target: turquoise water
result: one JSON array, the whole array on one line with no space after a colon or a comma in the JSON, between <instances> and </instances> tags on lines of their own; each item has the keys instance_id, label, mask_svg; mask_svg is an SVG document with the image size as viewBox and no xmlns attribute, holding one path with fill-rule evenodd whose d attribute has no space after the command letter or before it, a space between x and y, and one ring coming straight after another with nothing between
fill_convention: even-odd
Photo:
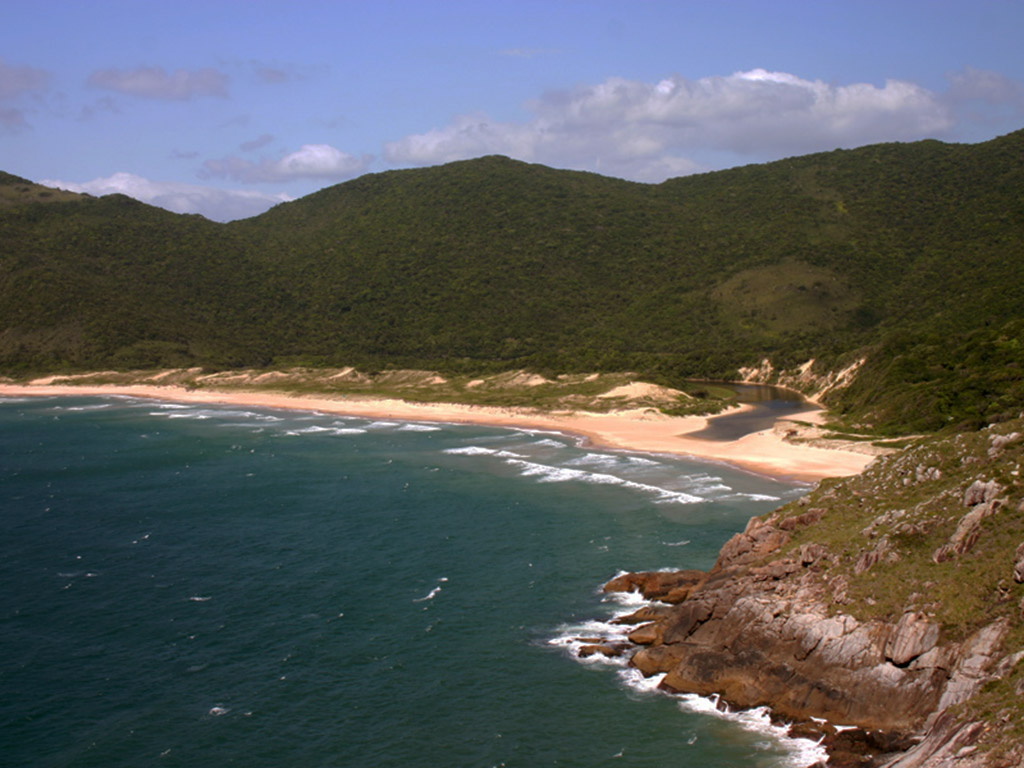
<instances>
[{"instance_id":1,"label":"turquoise water","mask_svg":"<svg viewBox=\"0 0 1024 768\"><path fill-rule=\"evenodd\" d=\"M410 424L271 410L185 406L119 398L46 398L0 401L0 759L4 766L702 766L780 766L807 763L807 745L781 739L757 716L707 714L708 702L666 696L616 665L577 661L570 640L623 608L600 595L600 585L621 570L711 566L719 545L751 517L802 493L802 488L712 465L654 456L590 450L565 436L477 427Z\"/></svg>"}]
</instances>

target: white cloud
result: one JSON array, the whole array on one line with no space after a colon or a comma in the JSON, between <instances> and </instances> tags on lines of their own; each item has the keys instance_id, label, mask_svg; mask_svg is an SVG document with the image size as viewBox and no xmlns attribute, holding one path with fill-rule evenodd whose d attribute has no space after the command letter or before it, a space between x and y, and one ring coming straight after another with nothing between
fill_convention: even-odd
<instances>
[{"instance_id":1,"label":"white cloud","mask_svg":"<svg viewBox=\"0 0 1024 768\"><path fill-rule=\"evenodd\" d=\"M233 156L205 161L200 175L204 177L224 177L247 183L274 181L285 181L299 179L343 180L362 174L368 169L374 158L370 155L354 156L326 144L306 144L296 151L276 159L264 158L256 162Z\"/></svg>"},{"instance_id":2,"label":"white cloud","mask_svg":"<svg viewBox=\"0 0 1024 768\"><path fill-rule=\"evenodd\" d=\"M105 178L99 178L83 183L68 182L57 180L39 180L42 185L98 196L120 193L152 205L178 213L198 213L215 221L227 221L253 216L263 212L274 205L293 199L285 194L272 195L250 190L224 190L182 183L153 181L130 173L121 172Z\"/></svg>"},{"instance_id":3,"label":"white cloud","mask_svg":"<svg viewBox=\"0 0 1024 768\"><path fill-rule=\"evenodd\" d=\"M201 96L227 97L228 76L210 67L192 71L180 69L171 74L161 67L140 67L132 70L105 69L94 72L88 78L89 85L130 95L161 100L181 101Z\"/></svg>"},{"instance_id":4,"label":"white cloud","mask_svg":"<svg viewBox=\"0 0 1024 768\"><path fill-rule=\"evenodd\" d=\"M943 134L952 127L953 117L942 97L910 82L889 80L882 87L861 83L839 86L786 73L757 70L691 80L676 75L653 84L614 77L596 85L548 93L527 105L534 118L522 123L498 123L482 115L460 115L447 126L386 144L384 158L392 164L430 164L494 153L565 167L581 168L651 182L702 168L693 158L707 151L726 152L758 159L860 145L880 141L908 140Z\"/></svg>"}]
</instances>

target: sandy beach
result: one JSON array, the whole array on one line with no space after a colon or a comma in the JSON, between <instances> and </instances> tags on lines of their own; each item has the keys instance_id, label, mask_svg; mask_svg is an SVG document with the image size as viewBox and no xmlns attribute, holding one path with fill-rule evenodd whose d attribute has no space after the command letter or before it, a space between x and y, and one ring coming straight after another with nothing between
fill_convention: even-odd
<instances>
[{"instance_id":1,"label":"sandy beach","mask_svg":"<svg viewBox=\"0 0 1024 768\"><path fill-rule=\"evenodd\" d=\"M194 389L172 386L138 385L64 385L41 380L27 384L0 384L0 397L39 396L126 396L178 402L253 406L314 411L342 415L446 423L463 423L555 431L584 437L594 445L609 448L689 456L726 463L766 475L804 481L815 481L826 477L859 474L874 459L872 455L786 442L780 430L770 429L753 433L731 442L710 441L686 436L707 426L708 417L670 417L650 409L623 410L605 414L584 412L542 412L511 408L499 408L442 403L415 403L394 399L355 397L330 398L258 391ZM814 421L814 414L801 413L800 420Z\"/></svg>"}]
</instances>

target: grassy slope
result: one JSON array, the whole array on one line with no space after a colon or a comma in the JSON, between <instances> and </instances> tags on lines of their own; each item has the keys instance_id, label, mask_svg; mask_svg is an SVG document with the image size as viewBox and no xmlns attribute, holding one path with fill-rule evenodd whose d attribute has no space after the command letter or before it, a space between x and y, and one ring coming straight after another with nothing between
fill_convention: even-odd
<instances>
[{"instance_id":1,"label":"grassy slope","mask_svg":"<svg viewBox=\"0 0 1024 768\"><path fill-rule=\"evenodd\" d=\"M1003 616L1012 624L1004 649L1008 654L1024 650L1024 585L1014 582L1013 571L1016 550L1024 541L1024 419L1019 418L974 433L922 439L898 455L881 458L860 476L823 482L809 496L780 510L783 516L796 515L815 507L827 510L820 523L795 531L786 552L799 556L800 546L813 542L827 545L830 557L821 576L833 585L833 593L846 591L836 609L862 620L881 619L896 622L906 610L923 611L942 626L941 642L958 641ZM966 720L982 719L991 727L987 746L998 751L1024 742L1024 664L1018 664L1010 673L987 684L979 694L961 707L960 713ZM936 563L935 552L952 537L969 508L965 504L965 491L977 480L998 482L1001 502L996 512L982 521L977 543L965 553ZM880 548L885 553L879 562L858 573L857 564L864 554ZM997 448L997 438L1013 436L1003 448Z\"/></svg>"}]
</instances>

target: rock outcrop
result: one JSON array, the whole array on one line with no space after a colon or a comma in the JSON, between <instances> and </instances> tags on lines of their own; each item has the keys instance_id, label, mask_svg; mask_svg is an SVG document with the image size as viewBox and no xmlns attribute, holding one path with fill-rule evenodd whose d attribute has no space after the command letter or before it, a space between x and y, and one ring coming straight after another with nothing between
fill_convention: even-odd
<instances>
[{"instance_id":1,"label":"rock outcrop","mask_svg":"<svg viewBox=\"0 0 1024 768\"><path fill-rule=\"evenodd\" d=\"M604 587L606 591L638 591L653 603L619 621L635 625L629 635L631 664L646 675L664 674L660 687L672 692L716 694L736 708L767 706L782 720L856 727L855 733L821 727L838 765L883 765L889 768L975 768L1024 764L1024 744L1003 733L1024 708L1024 674L1020 644L1024 619L1024 544L1004 542L1003 525L1016 532L1024 526L1018 433L1001 433L970 444L952 439L960 453L925 452L889 458L861 477L826 487L764 518L754 518L725 544L711 570L622 574ZM972 707L983 686L994 704ZM991 585L957 580L991 578ZM887 488L900 489L891 495L877 495Z\"/></svg>"}]
</instances>

